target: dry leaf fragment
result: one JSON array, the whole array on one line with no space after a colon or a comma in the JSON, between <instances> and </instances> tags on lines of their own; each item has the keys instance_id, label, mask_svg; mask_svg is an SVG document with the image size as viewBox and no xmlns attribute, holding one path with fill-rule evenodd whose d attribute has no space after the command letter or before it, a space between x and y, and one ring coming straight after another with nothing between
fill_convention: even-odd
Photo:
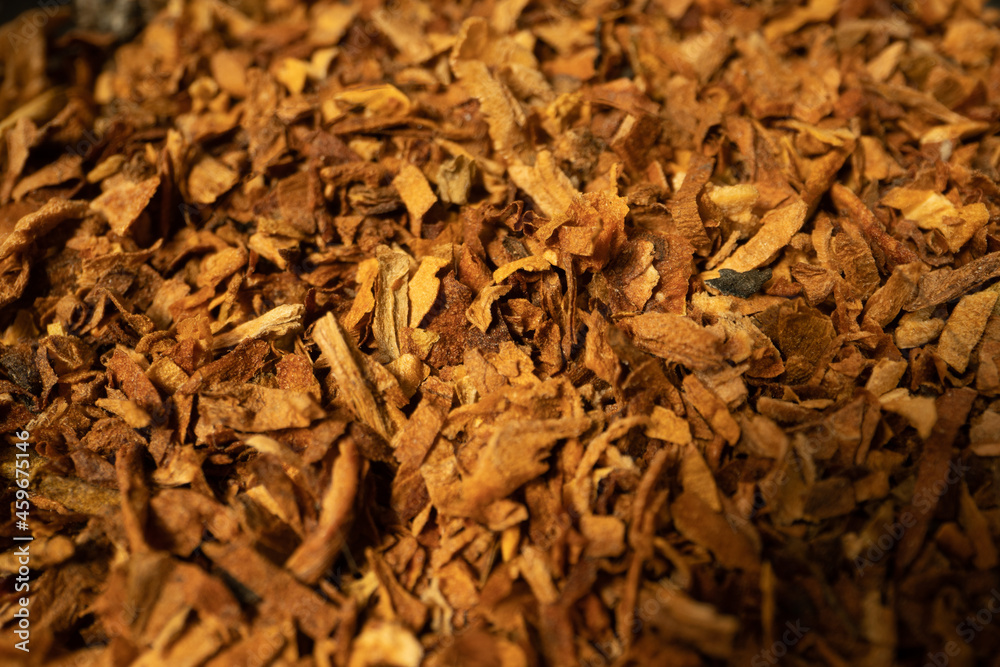
<instances>
[{"instance_id":1,"label":"dry leaf fragment","mask_svg":"<svg viewBox=\"0 0 1000 667\"><path fill-rule=\"evenodd\" d=\"M22 178L12 190L11 197L16 201L20 200L33 191L50 186L59 185L67 181L82 178L83 174L81 167L83 161L80 156L71 153L62 156L55 161L29 175Z\"/></svg>"},{"instance_id":2,"label":"dry leaf fragment","mask_svg":"<svg viewBox=\"0 0 1000 667\"><path fill-rule=\"evenodd\" d=\"M580 532L588 541L585 554L592 558L613 558L621 555L625 550L625 525L619 518L609 516L584 515L580 520Z\"/></svg>"},{"instance_id":3,"label":"dry leaf fragment","mask_svg":"<svg viewBox=\"0 0 1000 667\"><path fill-rule=\"evenodd\" d=\"M856 222L867 239L878 248L892 268L896 265L913 263L919 259L916 253L897 239L887 233L870 209L849 189L838 183L834 183L831 188L830 193L839 213L845 217Z\"/></svg>"},{"instance_id":4,"label":"dry leaf fragment","mask_svg":"<svg viewBox=\"0 0 1000 667\"><path fill-rule=\"evenodd\" d=\"M396 87L386 83L374 85L363 85L347 89L337 93L333 99L342 106L346 108L357 107L363 107L366 116L382 116L387 117L407 115L411 107L410 99Z\"/></svg>"},{"instance_id":5,"label":"dry leaf fragment","mask_svg":"<svg viewBox=\"0 0 1000 667\"><path fill-rule=\"evenodd\" d=\"M285 58L271 68L271 72L276 80L284 85L292 95L300 95L304 89L307 78L310 72L310 64L297 58Z\"/></svg>"},{"instance_id":6,"label":"dry leaf fragment","mask_svg":"<svg viewBox=\"0 0 1000 667\"><path fill-rule=\"evenodd\" d=\"M1000 414L996 410L995 405L972 420L969 432L970 447L977 456L1000 456Z\"/></svg>"},{"instance_id":7,"label":"dry leaf fragment","mask_svg":"<svg viewBox=\"0 0 1000 667\"><path fill-rule=\"evenodd\" d=\"M49 200L43 207L32 213L21 217L9 232L0 237L0 260L6 259L14 253L27 247L34 241L39 239L63 221L82 218L86 216L90 207L86 201L71 201L55 198Z\"/></svg>"},{"instance_id":8,"label":"dry leaf fragment","mask_svg":"<svg viewBox=\"0 0 1000 667\"><path fill-rule=\"evenodd\" d=\"M863 135L860 139L864 156L864 176L870 180L885 180L903 175L904 171L899 165L887 152L881 141L875 137ZM905 42L900 41L886 48L884 53L891 52L898 45L905 48Z\"/></svg>"},{"instance_id":9,"label":"dry leaf fragment","mask_svg":"<svg viewBox=\"0 0 1000 667\"><path fill-rule=\"evenodd\" d=\"M376 249L376 257L378 261L378 273L375 283L375 310L372 323L372 331L381 352L390 362L399 356L399 331L408 325L409 319L408 277L411 259L406 253L392 250L385 246L381 246Z\"/></svg>"},{"instance_id":10,"label":"dry leaf fragment","mask_svg":"<svg viewBox=\"0 0 1000 667\"><path fill-rule=\"evenodd\" d=\"M0 182L0 202L6 203L17 180L20 176L27 162L31 147L35 144L38 138L38 129L29 117L20 117L6 134L7 164L3 178Z\"/></svg>"},{"instance_id":11,"label":"dry leaf fragment","mask_svg":"<svg viewBox=\"0 0 1000 667\"><path fill-rule=\"evenodd\" d=\"M376 667L382 665L388 665L392 667L418 667L424 655L423 647L410 631L401 625L374 620L367 623L352 643L351 657L346 667Z\"/></svg>"},{"instance_id":12,"label":"dry leaf fragment","mask_svg":"<svg viewBox=\"0 0 1000 667\"><path fill-rule=\"evenodd\" d=\"M339 621L339 614L333 606L310 588L304 585L283 569L275 565L252 548L236 541L231 543L205 542L202 546L205 555L243 585L273 606L273 611L295 619L304 633L317 640L328 636Z\"/></svg>"},{"instance_id":13,"label":"dry leaf fragment","mask_svg":"<svg viewBox=\"0 0 1000 667\"><path fill-rule=\"evenodd\" d=\"M163 402L159 394L142 369L130 355L123 348L116 348L106 363L108 370L128 398L140 408L157 419L162 414Z\"/></svg>"},{"instance_id":14,"label":"dry leaf fragment","mask_svg":"<svg viewBox=\"0 0 1000 667\"><path fill-rule=\"evenodd\" d=\"M965 296L959 301L941 332L937 350L938 356L958 372L963 373L967 368L972 351L982 336L989 318L1000 294L996 289L991 288L974 294Z\"/></svg>"},{"instance_id":15,"label":"dry leaf fragment","mask_svg":"<svg viewBox=\"0 0 1000 667\"><path fill-rule=\"evenodd\" d=\"M357 331L364 317L374 309L375 305L374 286L379 274L379 261L373 257L360 262L357 267L357 271L355 279L357 283L356 295L350 311L344 317L344 326L349 331ZM420 305L426 304L426 297L421 297ZM434 304L432 299L430 305Z\"/></svg>"},{"instance_id":16,"label":"dry leaf fragment","mask_svg":"<svg viewBox=\"0 0 1000 667\"><path fill-rule=\"evenodd\" d=\"M992 396L1000 385L1000 345L1000 316L995 305L994 311L987 321L986 327L976 354L977 359L976 376L976 386L981 393Z\"/></svg>"},{"instance_id":17,"label":"dry leaf fragment","mask_svg":"<svg viewBox=\"0 0 1000 667\"><path fill-rule=\"evenodd\" d=\"M189 376L172 360L169 357L163 356L153 362L147 371L147 375L154 384L161 389L173 393L175 392L189 380Z\"/></svg>"},{"instance_id":18,"label":"dry leaf fragment","mask_svg":"<svg viewBox=\"0 0 1000 667\"><path fill-rule=\"evenodd\" d=\"M788 13L769 22L764 30L764 37L769 41L774 41L780 37L794 32L806 24L812 22L829 22L838 11L839 3L835 0L812 0L803 6L796 6Z\"/></svg>"},{"instance_id":19,"label":"dry leaf fragment","mask_svg":"<svg viewBox=\"0 0 1000 667\"><path fill-rule=\"evenodd\" d=\"M197 204L207 205L212 204L224 193L234 186L239 181L239 174L234 170L222 162L209 155L205 155L192 166L187 184L190 200Z\"/></svg>"},{"instance_id":20,"label":"dry leaf fragment","mask_svg":"<svg viewBox=\"0 0 1000 667\"><path fill-rule=\"evenodd\" d=\"M332 46L339 42L357 15L360 10L359 6L336 3L320 3L311 8L311 19L309 23L309 42L318 46Z\"/></svg>"},{"instance_id":21,"label":"dry leaf fragment","mask_svg":"<svg viewBox=\"0 0 1000 667\"><path fill-rule=\"evenodd\" d=\"M515 490L546 471L549 465L544 461L559 439L579 435L590 425L589 418L568 418L507 422L495 429L478 456L470 475L463 478L458 477L453 461L446 461L435 466L425 465L422 470L432 501L439 512L461 516L481 516L490 504L504 499Z\"/></svg>"},{"instance_id":22,"label":"dry leaf fragment","mask_svg":"<svg viewBox=\"0 0 1000 667\"><path fill-rule=\"evenodd\" d=\"M990 216L985 204L979 203L957 208L944 196L934 191L903 188L895 188L882 197L882 203L901 210L905 217L914 221L923 229L933 229L938 231L945 237L950 252L958 252L965 243L974 236L979 229L986 225Z\"/></svg>"},{"instance_id":23,"label":"dry leaf fragment","mask_svg":"<svg viewBox=\"0 0 1000 667\"><path fill-rule=\"evenodd\" d=\"M511 165L508 169L511 180L522 190L528 194L539 209L550 221L538 231L539 240L546 240L556 227L566 221L566 213L574 202L581 196L567 176L558 166L551 152L542 150L538 155L533 165L517 164Z\"/></svg>"},{"instance_id":24,"label":"dry leaf fragment","mask_svg":"<svg viewBox=\"0 0 1000 667\"><path fill-rule=\"evenodd\" d=\"M718 278L711 279L704 281L723 294L743 298L748 298L759 291L765 283L771 279L772 271L769 267L762 269L756 269L742 273L729 269L720 269Z\"/></svg>"},{"instance_id":25,"label":"dry leaf fragment","mask_svg":"<svg viewBox=\"0 0 1000 667\"><path fill-rule=\"evenodd\" d=\"M887 358L883 358L876 363L866 384L865 389L877 396L881 396L892 390L896 389L900 380L908 367L908 363L902 360L898 361L893 361Z\"/></svg>"},{"instance_id":26,"label":"dry leaf fragment","mask_svg":"<svg viewBox=\"0 0 1000 667\"><path fill-rule=\"evenodd\" d=\"M261 339L273 339L280 338L290 333L300 331L302 327L301 321L305 311L305 307L301 305L281 305L254 319L239 325L229 332L222 334L216 334L212 342L212 348L216 350L235 346L246 340Z\"/></svg>"},{"instance_id":27,"label":"dry leaf fragment","mask_svg":"<svg viewBox=\"0 0 1000 667\"><path fill-rule=\"evenodd\" d=\"M684 449L681 467L681 479L685 493L692 493L701 499L714 511L719 512L723 509L720 500L718 489L712 473L700 452L695 447L689 447Z\"/></svg>"},{"instance_id":28,"label":"dry leaf fragment","mask_svg":"<svg viewBox=\"0 0 1000 667\"><path fill-rule=\"evenodd\" d=\"M890 391L880 396L879 401L883 409L899 414L906 418L917 431L921 438L925 439L929 437L937 420L935 401L932 397L913 396L904 388L898 388Z\"/></svg>"},{"instance_id":29,"label":"dry leaf fragment","mask_svg":"<svg viewBox=\"0 0 1000 667\"><path fill-rule=\"evenodd\" d=\"M697 198L711 176L715 166L715 160L696 153L691 155L691 162L685 175L684 181L670 205L671 213L679 234L685 238L701 253L706 252L709 244L709 239L705 230L705 226L698 209Z\"/></svg>"},{"instance_id":30,"label":"dry leaf fragment","mask_svg":"<svg viewBox=\"0 0 1000 667\"><path fill-rule=\"evenodd\" d=\"M760 267L784 247L801 228L804 223L808 209L804 202L798 201L768 212L761 218L761 228L748 242L741 246L726 260L720 265L720 269L729 269L739 272L745 272Z\"/></svg>"},{"instance_id":31,"label":"dry leaf fragment","mask_svg":"<svg viewBox=\"0 0 1000 667\"><path fill-rule=\"evenodd\" d=\"M525 115L519 103L507 87L493 76L483 62L476 60L452 62L452 69L471 95L479 101L482 112L489 126L489 130L495 150L505 159L513 159L521 150L525 142L524 133L522 129ZM512 171L511 178L518 182Z\"/></svg>"},{"instance_id":32,"label":"dry leaf fragment","mask_svg":"<svg viewBox=\"0 0 1000 667\"><path fill-rule=\"evenodd\" d=\"M148 413L132 401L116 399L100 399L95 402L95 405L121 417L130 427L137 429L141 429L150 425L151 419Z\"/></svg>"},{"instance_id":33,"label":"dry leaf fragment","mask_svg":"<svg viewBox=\"0 0 1000 667\"><path fill-rule=\"evenodd\" d=\"M668 361L682 364L692 369L705 370L716 366L722 362L721 341L711 332L698 325L691 319L682 315L655 312L621 319L621 326L631 333L637 346Z\"/></svg>"},{"instance_id":34,"label":"dry leaf fragment","mask_svg":"<svg viewBox=\"0 0 1000 667\"><path fill-rule=\"evenodd\" d=\"M222 387L202 391L199 402L204 421L214 427L225 426L239 431L256 432L308 427L313 422L323 417L325 413L311 394L271 388L248 383L235 387Z\"/></svg>"},{"instance_id":35,"label":"dry leaf fragment","mask_svg":"<svg viewBox=\"0 0 1000 667\"><path fill-rule=\"evenodd\" d=\"M437 199L420 169L411 164L405 164L401 169L398 175L393 179L392 184L399 193L410 216L410 230L416 236L420 236L423 217L432 206L436 203Z\"/></svg>"},{"instance_id":36,"label":"dry leaf fragment","mask_svg":"<svg viewBox=\"0 0 1000 667\"><path fill-rule=\"evenodd\" d=\"M437 298L440 286L440 280L436 276L438 271L451 263L451 259L432 256L422 258L419 268L411 279L408 286L408 292L410 304L410 327L419 327L423 319L432 308Z\"/></svg>"},{"instance_id":37,"label":"dry leaf fragment","mask_svg":"<svg viewBox=\"0 0 1000 667\"><path fill-rule=\"evenodd\" d=\"M552 573L547 562L547 553L532 545L527 545L522 549L522 553L519 559L521 574L528 583L533 593L540 603L547 605L555 604L559 597L558 590L553 582Z\"/></svg>"},{"instance_id":38,"label":"dry leaf fragment","mask_svg":"<svg viewBox=\"0 0 1000 667\"><path fill-rule=\"evenodd\" d=\"M741 229L746 229L756 224L757 218L752 213L752 209L759 199L760 193L753 184L738 184L729 186L715 186L707 190L707 194L710 201L719 207L724 216L739 225Z\"/></svg>"},{"instance_id":39,"label":"dry leaf fragment","mask_svg":"<svg viewBox=\"0 0 1000 667\"><path fill-rule=\"evenodd\" d=\"M247 81L245 71L250 63L250 56L227 50L219 50L212 54L210 61L211 72L219 87L235 97L240 98L246 97L248 93Z\"/></svg>"},{"instance_id":40,"label":"dry leaf fragment","mask_svg":"<svg viewBox=\"0 0 1000 667\"><path fill-rule=\"evenodd\" d=\"M468 203L469 193L478 170L476 163L464 154L459 154L441 163L437 173L437 181L438 191L441 201L452 204L463 205Z\"/></svg>"},{"instance_id":41,"label":"dry leaf fragment","mask_svg":"<svg viewBox=\"0 0 1000 667\"><path fill-rule=\"evenodd\" d=\"M724 438L729 444L734 445L739 440L741 432L739 425L732 416L727 406L693 374L685 378L683 382L685 392L692 404L718 434Z\"/></svg>"},{"instance_id":42,"label":"dry leaf fragment","mask_svg":"<svg viewBox=\"0 0 1000 667\"><path fill-rule=\"evenodd\" d=\"M382 556L372 553L369 549L368 557L372 562L374 572L392 605L394 619L402 621L404 625L412 630L417 631L425 625L428 615L428 607L407 590L397 579L390 566Z\"/></svg>"},{"instance_id":43,"label":"dry leaf fragment","mask_svg":"<svg viewBox=\"0 0 1000 667\"><path fill-rule=\"evenodd\" d=\"M894 339L898 349L909 349L922 346L936 339L943 330L946 324L945 320L933 317L933 308L928 308L904 314L894 332Z\"/></svg>"},{"instance_id":44,"label":"dry leaf fragment","mask_svg":"<svg viewBox=\"0 0 1000 667\"><path fill-rule=\"evenodd\" d=\"M645 431L647 436L682 445L689 444L692 440L690 427L687 421L671 410L660 406L654 406L650 418L650 422Z\"/></svg>"},{"instance_id":45,"label":"dry leaf fragment","mask_svg":"<svg viewBox=\"0 0 1000 667\"><path fill-rule=\"evenodd\" d=\"M568 418L507 423L495 430L488 441L471 476L465 483L465 502L473 507L480 506L491 500L503 498L527 482L544 473L549 465L544 461L549 451L559 439L580 435L590 424L589 418Z\"/></svg>"},{"instance_id":46,"label":"dry leaf fragment","mask_svg":"<svg viewBox=\"0 0 1000 667\"><path fill-rule=\"evenodd\" d=\"M662 605L661 612L650 619L650 623L656 627L658 635L671 641L674 645L681 644L695 647L704 654L720 660L734 660L734 646L742 621L735 616L721 613L714 605L695 600L664 578L660 581L644 583L638 597L638 609L651 609L654 602ZM697 659L686 649L678 657L681 661Z\"/></svg>"},{"instance_id":47,"label":"dry leaf fragment","mask_svg":"<svg viewBox=\"0 0 1000 667\"><path fill-rule=\"evenodd\" d=\"M899 542L896 552L897 565L905 568L911 564L922 546L936 507L942 495L935 489L948 487L947 478L951 473L949 465L953 443L959 431L967 422L967 417L977 393L967 388L948 390L935 401L937 420L923 447L918 465L917 477L912 500L902 511L915 518L915 524L907 530Z\"/></svg>"},{"instance_id":48,"label":"dry leaf fragment","mask_svg":"<svg viewBox=\"0 0 1000 667\"><path fill-rule=\"evenodd\" d=\"M551 268L552 264L548 258L538 255L532 255L504 264L493 272L493 281L498 284L503 282L509 276L520 270L532 272L543 271Z\"/></svg>"},{"instance_id":49,"label":"dry leaf fragment","mask_svg":"<svg viewBox=\"0 0 1000 667\"><path fill-rule=\"evenodd\" d=\"M866 328L872 324L884 329L917 294L919 277L926 267L921 263L916 262L908 264L897 265L885 283L870 296L865 305L862 327Z\"/></svg>"},{"instance_id":50,"label":"dry leaf fragment","mask_svg":"<svg viewBox=\"0 0 1000 667\"><path fill-rule=\"evenodd\" d=\"M977 285L1000 275L1000 252L993 252L974 259L957 269L946 267L926 273L920 278L918 295L904 309L908 311L915 311L947 302L968 292Z\"/></svg>"},{"instance_id":51,"label":"dry leaf fragment","mask_svg":"<svg viewBox=\"0 0 1000 667\"><path fill-rule=\"evenodd\" d=\"M381 32L386 35L403 56L405 62L412 64L418 64L428 59L434 54L434 50L423 35L422 23L421 18L428 19L427 14L416 11L423 7L417 3L400 5L391 11L385 8L379 8L372 12L372 20Z\"/></svg>"},{"instance_id":52,"label":"dry leaf fragment","mask_svg":"<svg viewBox=\"0 0 1000 667\"><path fill-rule=\"evenodd\" d=\"M617 195L616 187L611 189L585 193L580 200L574 201L565 213L568 222L558 228L559 245L562 250L578 256L577 261L582 270L599 271L608 263L609 258L621 248L625 241L624 222L629 210L625 198ZM538 238L547 238L552 222L538 231ZM617 168L612 168L610 181L616 181ZM641 258L642 252L633 254Z\"/></svg>"},{"instance_id":53,"label":"dry leaf fragment","mask_svg":"<svg viewBox=\"0 0 1000 667\"><path fill-rule=\"evenodd\" d=\"M843 232L837 234L832 238L831 251L837 266L841 268L847 281L851 286L855 296L864 300L869 298L881 285L881 279L875 260L867 243L862 236L856 225L849 221L841 221L840 226Z\"/></svg>"},{"instance_id":54,"label":"dry leaf fragment","mask_svg":"<svg viewBox=\"0 0 1000 667\"><path fill-rule=\"evenodd\" d=\"M262 233L258 232L249 237L248 244L249 249L271 262L281 270L287 269L290 261L299 254L299 241L293 238Z\"/></svg>"},{"instance_id":55,"label":"dry leaf fragment","mask_svg":"<svg viewBox=\"0 0 1000 667\"><path fill-rule=\"evenodd\" d=\"M500 297L506 294L512 289L512 285L491 285L482 289L466 311L466 318L482 332L486 333L492 322L492 306Z\"/></svg>"},{"instance_id":56,"label":"dry leaf fragment","mask_svg":"<svg viewBox=\"0 0 1000 667\"><path fill-rule=\"evenodd\" d=\"M285 563L285 568L306 584L315 584L328 570L343 546L348 523L353 514L358 487L360 462L358 452L352 438L348 437L341 441L338 457L334 464L329 486L322 499L318 523Z\"/></svg>"},{"instance_id":57,"label":"dry leaf fragment","mask_svg":"<svg viewBox=\"0 0 1000 667\"><path fill-rule=\"evenodd\" d=\"M751 572L757 572L760 566L757 555L757 548L742 533L734 531L722 514L714 510L694 493L684 492L671 503L671 514L679 532L688 539L710 550L722 567L742 569Z\"/></svg>"},{"instance_id":58,"label":"dry leaf fragment","mask_svg":"<svg viewBox=\"0 0 1000 667\"><path fill-rule=\"evenodd\" d=\"M979 121L962 121L934 127L928 130L920 136L920 145L929 145L945 143L950 144L981 133L989 129L989 124Z\"/></svg>"},{"instance_id":59,"label":"dry leaf fragment","mask_svg":"<svg viewBox=\"0 0 1000 667\"><path fill-rule=\"evenodd\" d=\"M744 437L744 442L751 453L758 457L771 458L779 461L784 459L789 449L789 439L784 430L768 417L761 415L753 415L752 417L740 419L741 430Z\"/></svg>"},{"instance_id":60,"label":"dry leaf fragment","mask_svg":"<svg viewBox=\"0 0 1000 667\"><path fill-rule=\"evenodd\" d=\"M357 417L388 441L394 429L385 414L385 409L376 399L372 391L372 386L356 360L354 347L345 339L339 325L332 314L328 314L317 322L313 330L313 337L322 352L330 363L331 371L340 389L342 399L348 403Z\"/></svg>"},{"instance_id":61,"label":"dry leaf fragment","mask_svg":"<svg viewBox=\"0 0 1000 667\"><path fill-rule=\"evenodd\" d=\"M208 286L215 287L222 281L238 271L246 263L248 256L246 249L242 247L226 248L209 256L205 261L195 283L199 288Z\"/></svg>"}]
</instances>

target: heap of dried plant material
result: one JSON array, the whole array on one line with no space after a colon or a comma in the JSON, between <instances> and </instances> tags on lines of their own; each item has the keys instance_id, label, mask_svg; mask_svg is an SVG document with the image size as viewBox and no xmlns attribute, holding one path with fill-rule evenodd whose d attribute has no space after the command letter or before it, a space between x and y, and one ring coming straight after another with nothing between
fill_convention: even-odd
<instances>
[{"instance_id":1,"label":"heap of dried plant material","mask_svg":"<svg viewBox=\"0 0 1000 667\"><path fill-rule=\"evenodd\" d=\"M747 664L852 665L997 664L1000 509L1000 28L980 0L762 2L655 0L634 3L508 0L440 1L171 0L130 43L66 24L67 16L42 8L0 28L0 426L4 488L0 663L42 665L557 666ZM31 444L31 653L15 649L15 434L27 428Z\"/></svg>"}]
</instances>

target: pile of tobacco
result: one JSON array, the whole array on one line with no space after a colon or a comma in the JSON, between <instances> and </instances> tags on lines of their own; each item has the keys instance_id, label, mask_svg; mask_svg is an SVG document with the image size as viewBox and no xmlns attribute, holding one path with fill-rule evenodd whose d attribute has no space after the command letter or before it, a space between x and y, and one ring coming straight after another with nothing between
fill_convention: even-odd
<instances>
[{"instance_id":1,"label":"pile of tobacco","mask_svg":"<svg viewBox=\"0 0 1000 667\"><path fill-rule=\"evenodd\" d=\"M71 8L45 1L0 29L0 664L76 667L163 666L476 667L703 665L1000 665L1000 13L978 0L830 0L743 2L727 0L153 0L109 3L102 28L75 19Z\"/></svg>"}]
</instances>

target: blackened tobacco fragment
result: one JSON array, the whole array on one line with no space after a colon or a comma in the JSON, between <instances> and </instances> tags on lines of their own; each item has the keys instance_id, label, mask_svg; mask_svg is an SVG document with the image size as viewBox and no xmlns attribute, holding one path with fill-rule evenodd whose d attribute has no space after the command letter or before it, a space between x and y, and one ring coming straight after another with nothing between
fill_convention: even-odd
<instances>
[{"instance_id":1,"label":"blackened tobacco fragment","mask_svg":"<svg viewBox=\"0 0 1000 667\"><path fill-rule=\"evenodd\" d=\"M706 280L707 284L726 295L748 298L758 292L761 288L772 277L772 270L768 267L760 269L755 269L744 272L738 272L731 269L720 269L718 278Z\"/></svg>"}]
</instances>

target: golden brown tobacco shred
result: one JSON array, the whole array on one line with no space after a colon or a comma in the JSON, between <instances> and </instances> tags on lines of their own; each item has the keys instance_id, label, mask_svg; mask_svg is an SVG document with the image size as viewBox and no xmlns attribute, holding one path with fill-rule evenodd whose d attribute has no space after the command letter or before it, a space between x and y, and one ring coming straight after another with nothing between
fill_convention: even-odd
<instances>
[{"instance_id":1,"label":"golden brown tobacco shred","mask_svg":"<svg viewBox=\"0 0 1000 667\"><path fill-rule=\"evenodd\" d=\"M762 217L760 230L745 244L737 249L719 268L743 272L758 268L763 265L789 242L794 234L798 232L805 220L807 208L804 202L796 202L770 212Z\"/></svg>"},{"instance_id":2,"label":"golden brown tobacco shred","mask_svg":"<svg viewBox=\"0 0 1000 667\"><path fill-rule=\"evenodd\" d=\"M718 365L722 360L720 352L721 341L712 333L685 316L665 313L648 313L624 319L621 324L634 338L637 346L668 361L682 364L694 369L706 369Z\"/></svg>"},{"instance_id":3,"label":"golden brown tobacco shred","mask_svg":"<svg viewBox=\"0 0 1000 667\"><path fill-rule=\"evenodd\" d=\"M1000 275L1000 252L994 252L977 258L955 270L947 267L926 273L920 278L918 295L904 308L909 311L915 311L932 306L936 306L960 296L980 284Z\"/></svg>"},{"instance_id":4,"label":"golden brown tobacco shred","mask_svg":"<svg viewBox=\"0 0 1000 667\"><path fill-rule=\"evenodd\" d=\"M232 347L245 341L264 338L279 338L302 329L300 322L306 308L300 305L281 305L252 320L239 325L229 332L213 337L212 344L214 349Z\"/></svg>"},{"instance_id":5,"label":"golden brown tobacco shred","mask_svg":"<svg viewBox=\"0 0 1000 667\"><path fill-rule=\"evenodd\" d=\"M998 291L993 288L976 293L964 296L955 307L941 333L937 350L938 356L959 373L964 372L968 365L972 351L979 341L985 329L987 321L992 312L997 301Z\"/></svg>"},{"instance_id":6,"label":"golden brown tobacco shred","mask_svg":"<svg viewBox=\"0 0 1000 667\"><path fill-rule=\"evenodd\" d=\"M698 210L697 197L711 176L715 165L714 161L695 154L692 159L695 163L689 164L683 183L672 201L671 214L679 235L685 238L699 251L704 251L710 243L702 220Z\"/></svg>"},{"instance_id":7,"label":"golden brown tobacco shred","mask_svg":"<svg viewBox=\"0 0 1000 667\"><path fill-rule=\"evenodd\" d=\"M286 562L284 566L304 583L315 584L333 562L343 545L343 536L352 513L352 504L357 492L359 469L359 459L357 449L352 440L348 438L343 440L337 460L332 469L330 485L323 497L317 526Z\"/></svg>"},{"instance_id":8,"label":"golden brown tobacco shred","mask_svg":"<svg viewBox=\"0 0 1000 667\"><path fill-rule=\"evenodd\" d=\"M313 332L314 339L330 365L332 375L341 393L341 399L350 405L356 416L384 438L388 439L394 430L390 421L386 418L384 405L380 403L373 394L373 384L358 364L355 351L344 337L341 328L332 314L328 314L315 325Z\"/></svg>"},{"instance_id":9,"label":"golden brown tobacco shred","mask_svg":"<svg viewBox=\"0 0 1000 667\"><path fill-rule=\"evenodd\" d=\"M305 633L314 638L326 637L334 629L339 621L338 610L318 594L298 581L289 573L269 561L250 547L236 540L227 544L217 543L206 543L203 547L205 554L216 564L244 586L266 601L276 615L294 618Z\"/></svg>"}]
</instances>

